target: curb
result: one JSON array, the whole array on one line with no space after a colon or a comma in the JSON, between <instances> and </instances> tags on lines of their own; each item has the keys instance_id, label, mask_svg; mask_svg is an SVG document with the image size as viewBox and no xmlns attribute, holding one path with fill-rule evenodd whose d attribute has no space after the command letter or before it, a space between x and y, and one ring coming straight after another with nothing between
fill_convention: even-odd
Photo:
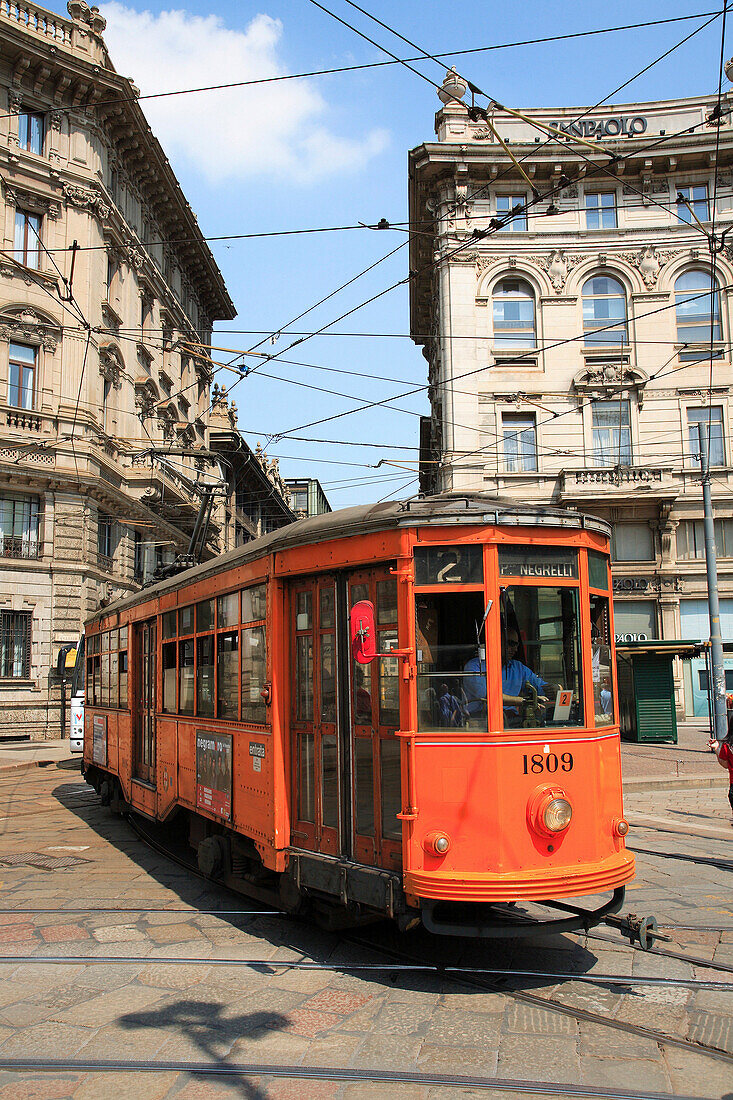
<instances>
[{"instance_id":1,"label":"curb","mask_svg":"<svg viewBox=\"0 0 733 1100\"><path fill-rule=\"evenodd\" d=\"M4 764L0 764L0 774L5 774L21 770L29 770L33 768L44 767L65 762L66 758L60 758L58 759L39 759L31 761L20 761L16 763Z\"/></svg>"},{"instance_id":2,"label":"curb","mask_svg":"<svg viewBox=\"0 0 733 1100\"><path fill-rule=\"evenodd\" d=\"M723 785L718 776L703 776L673 777L652 777L644 779L632 779L623 781L623 794L648 791L678 789L708 789Z\"/></svg>"}]
</instances>

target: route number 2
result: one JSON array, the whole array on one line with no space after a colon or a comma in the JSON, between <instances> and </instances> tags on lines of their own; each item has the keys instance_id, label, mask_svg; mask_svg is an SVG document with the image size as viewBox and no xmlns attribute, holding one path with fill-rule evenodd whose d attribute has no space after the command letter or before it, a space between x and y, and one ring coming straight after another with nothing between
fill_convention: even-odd
<instances>
[{"instance_id":1,"label":"route number 2","mask_svg":"<svg viewBox=\"0 0 733 1100\"><path fill-rule=\"evenodd\" d=\"M538 753L528 756L527 753L523 755L524 774L539 774L544 772L555 773L559 769L565 772L570 772L573 768L573 755L569 752L564 752L559 757L553 753L546 754Z\"/></svg>"}]
</instances>

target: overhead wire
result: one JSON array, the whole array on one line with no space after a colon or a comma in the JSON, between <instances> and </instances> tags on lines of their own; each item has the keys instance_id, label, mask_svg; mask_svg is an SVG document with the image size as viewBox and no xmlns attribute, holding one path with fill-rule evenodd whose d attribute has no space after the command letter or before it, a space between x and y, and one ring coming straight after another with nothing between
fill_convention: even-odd
<instances>
[{"instance_id":1,"label":"overhead wire","mask_svg":"<svg viewBox=\"0 0 733 1100\"><path fill-rule=\"evenodd\" d=\"M238 81L127 96L118 96L113 99L97 101L92 106L106 106L206 92L232 89L335 74L386 67L403 62L425 60L425 54L412 58L370 62L292 74L281 74L242 81ZM495 44L487 46L442 52L435 57L450 58L533 45L538 45L636 29L643 29L705 17L718 13L704 12L616 26ZM55 105L54 110L66 112L83 109L86 105L83 100L79 102ZM11 117L10 112L0 114L0 120Z\"/></svg>"},{"instance_id":2,"label":"overhead wire","mask_svg":"<svg viewBox=\"0 0 733 1100\"><path fill-rule=\"evenodd\" d=\"M321 330L317 330L313 335L319 335L323 330L322 328ZM371 298L366 301L368 302L363 304L370 304L368 303L374 300L374 298ZM396 396L391 400L396 400L397 398L397 396ZM274 356L270 358L277 358L277 356ZM348 312L347 314L341 316L348 316ZM335 320L332 324L337 323ZM349 311L349 313L353 312L354 311ZM285 352L288 349L284 349ZM382 402L378 403L380 404L384 403ZM394 284L397 285L401 285L399 284ZM358 308L362 308L360 307L355 307ZM336 293L338 292L334 292L332 293ZM290 434L292 433L288 433L286 434ZM403 281L400 282L404 282L404 279ZM397 63L396 60L395 63ZM396 251L398 250L393 250ZM382 261L377 261L380 262ZM349 284L344 284L347 285ZM385 293L387 292L382 292ZM314 308L316 307L311 307ZM341 319L343 318L338 318ZM279 353L282 354L284 353ZM293 431L292 429L291 432Z\"/></svg>"}]
</instances>

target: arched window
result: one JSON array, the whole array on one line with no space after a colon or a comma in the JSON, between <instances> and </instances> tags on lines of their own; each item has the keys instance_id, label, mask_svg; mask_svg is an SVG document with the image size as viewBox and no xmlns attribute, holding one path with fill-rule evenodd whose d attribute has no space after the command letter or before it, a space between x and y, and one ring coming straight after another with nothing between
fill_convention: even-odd
<instances>
[{"instance_id":1,"label":"arched window","mask_svg":"<svg viewBox=\"0 0 733 1100\"><path fill-rule=\"evenodd\" d=\"M628 336L625 292L622 284L614 278L604 275L596 275L587 280L582 289L584 341L586 347L601 347L622 346L628 344Z\"/></svg>"},{"instance_id":2,"label":"arched window","mask_svg":"<svg viewBox=\"0 0 733 1100\"><path fill-rule=\"evenodd\" d=\"M675 282L675 299L677 338L680 343L701 343L722 340L719 287L715 278L711 288L711 273L699 269L684 272Z\"/></svg>"},{"instance_id":3,"label":"arched window","mask_svg":"<svg viewBox=\"0 0 733 1100\"><path fill-rule=\"evenodd\" d=\"M522 279L506 278L497 283L493 291L493 313L494 347L500 349L508 349L515 350L536 348L536 343L534 294L531 285Z\"/></svg>"}]
</instances>

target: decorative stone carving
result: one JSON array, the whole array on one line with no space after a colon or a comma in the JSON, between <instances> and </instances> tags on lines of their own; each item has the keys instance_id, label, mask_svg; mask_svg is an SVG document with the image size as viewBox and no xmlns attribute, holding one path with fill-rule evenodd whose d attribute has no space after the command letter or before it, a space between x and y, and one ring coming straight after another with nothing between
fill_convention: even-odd
<instances>
[{"instance_id":1,"label":"decorative stone carving","mask_svg":"<svg viewBox=\"0 0 733 1100\"><path fill-rule=\"evenodd\" d=\"M34 342L39 341L42 347L51 354L55 352L61 336L61 328L54 322L50 321L32 309L24 307L7 310L0 314L0 339L17 341L21 342L26 341Z\"/></svg>"},{"instance_id":2,"label":"decorative stone carving","mask_svg":"<svg viewBox=\"0 0 733 1100\"><path fill-rule=\"evenodd\" d=\"M102 345L99 349L99 371L103 378L114 386L115 389L120 389L122 385L122 365L119 355L119 351L112 345Z\"/></svg>"},{"instance_id":3,"label":"decorative stone carving","mask_svg":"<svg viewBox=\"0 0 733 1100\"><path fill-rule=\"evenodd\" d=\"M50 198L25 190L6 185L5 190L6 202L29 212L38 213L56 219L60 216L61 210L60 205Z\"/></svg>"},{"instance_id":4,"label":"decorative stone carving","mask_svg":"<svg viewBox=\"0 0 733 1100\"><path fill-rule=\"evenodd\" d=\"M110 209L103 196L100 192L64 182L63 191L68 203L94 213L104 221L109 217Z\"/></svg>"},{"instance_id":5,"label":"decorative stone carving","mask_svg":"<svg viewBox=\"0 0 733 1100\"><path fill-rule=\"evenodd\" d=\"M652 289L656 285L660 269L682 250L657 250L654 245L649 245L636 252L625 252L617 253L618 257L638 269L648 289Z\"/></svg>"},{"instance_id":6,"label":"decorative stone carving","mask_svg":"<svg viewBox=\"0 0 733 1100\"><path fill-rule=\"evenodd\" d=\"M609 393L618 394L621 387L636 388L639 407L643 407L644 388L648 376L638 368L629 365L611 361L605 362L597 361L588 363L573 379L573 387L579 398L586 398L591 395L597 395L601 398L608 397Z\"/></svg>"},{"instance_id":7,"label":"decorative stone carving","mask_svg":"<svg viewBox=\"0 0 733 1100\"><path fill-rule=\"evenodd\" d=\"M150 379L138 379L135 383L135 403L140 419L145 419L153 416L156 411L158 396L154 385Z\"/></svg>"},{"instance_id":8,"label":"decorative stone carving","mask_svg":"<svg viewBox=\"0 0 733 1100\"><path fill-rule=\"evenodd\" d=\"M444 257L446 259L453 264L473 264L477 263L478 257L478 253L473 250L464 249L454 254Z\"/></svg>"},{"instance_id":9,"label":"decorative stone carving","mask_svg":"<svg viewBox=\"0 0 733 1100\"><path fill-rule=\"evenodd\" d=\"M184 447L191 447L195 444L196 438L196 434L192 425L186 422L179 422L175 425L179 443Z\"/></svg>"},{"instance_id":10,"label":"decorative stone carving","mask_svg":"<svg viewBox=\"0 0 733 1100\"><path fill-rule=\"evenodd\" d=\"M556 295L560 295L564 289L569 272L585 258L579 254L570 254L561 249L557 249L544 256L526 255L521 258L546 272L547 272Z\"/></svg>"},{"instance_id":11,"label":"decorative stone carving","mask_svg":"<svg viewBox=\"0 0 733 1100\"><path fill-rule=\"evenodd\" d=\"M62 112L54 110L49 113L48 117L51 128L53 131L60 132L62 124L63 116Z\"/></svg>"},{"instance_id":12,"label":"decorative stone carving","mask_svg":"<svg viewBox=\"0 0 733 1100\"><path fill-rule=\"evenodd\" d=\"M128 262L135 270L139 270L143 267L144 261L144 254L131 244L126 244L124 247L125 256Z\"/></svg>"},{"instance_id":13,"label":"decorative stone carving","mask_svg":"<svg viewBox=\"0 0 733 1100\"><path fill-rule=\"evenodd\" d=\"M11 88L8 91L8 107L10 115L19 115L22 104L22 95L19 89Z\"/></svg>"},{"instance_id":14,"label":"decorative stone carving","mask_svg":"<svg viewBox=\"0 0 733 1100\"><path fill-rule=\"evenodd\" d=\"M623 186L623 196L634 196L638 197L640 192L644 195L669 194L669 184L667 179L662 177L658 178L644 177L641 181L641 188L638 184L625 183Z\"/></svg>"}]
</instances>

